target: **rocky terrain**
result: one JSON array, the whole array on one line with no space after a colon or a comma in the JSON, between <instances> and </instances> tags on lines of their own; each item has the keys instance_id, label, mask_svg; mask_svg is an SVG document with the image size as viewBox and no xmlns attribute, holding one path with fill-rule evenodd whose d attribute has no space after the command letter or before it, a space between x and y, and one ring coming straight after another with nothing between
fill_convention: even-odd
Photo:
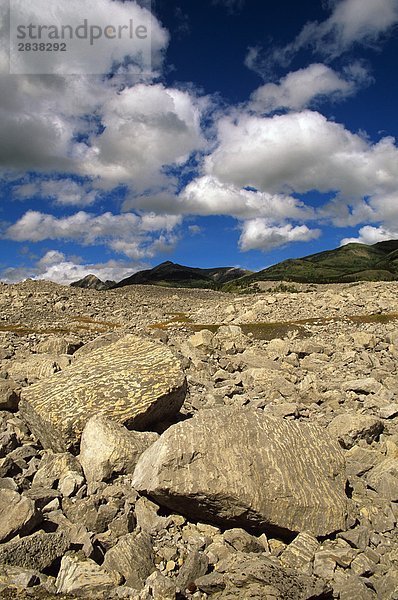
<instances>
[{"instance_id":1,"label":"rocky terrain","mask_svg":"<svg viewBox=\"0 0 398 600\"><path fill-rule=\"evenodd\" d=\"M208 290L172 289L137 285L104 291L61 286L45 282L28 281L15 285L0 285L0 598L131 598L135 600L328 599L398 599L398 282L318 285L267 283L259 294L235 295Z\"/></svg>"}]
</instances>

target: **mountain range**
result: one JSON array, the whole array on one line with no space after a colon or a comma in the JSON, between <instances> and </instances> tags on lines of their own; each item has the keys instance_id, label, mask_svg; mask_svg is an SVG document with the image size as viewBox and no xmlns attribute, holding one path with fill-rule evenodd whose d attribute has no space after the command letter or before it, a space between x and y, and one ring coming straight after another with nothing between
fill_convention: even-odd
<instances>
[{"instance_id":1,"label":"mountain range","mask_svg":"<svg viewBox=\"0 0 398 600\"><path fill-rule=\"evenodd\" d=\"M151 269L139 271L117 283L108 281L103 282L91 274L71 286L101 290L119 288L130 285L154 285L168 287L204 288L227 291L237 291L246 289L261 281L279 281L309 283L335 283L359 281L391 281L398 280L398 240L389 240L370 245L351 243L335 249L314 254L298 259L289 259L255 273L235 267L224 267L204 269L185 266L166 261Z\"/></svg>"},{"instance_id":2,"label":"mountain range","mask_svg":"<svg viewBox=\"0 0 398 600\"><path fill-rule=\"evenodd\" d=\"M156 285L168 287L193 287L200 288L219 289L222 285L239 278L252 274L252 272L237 268L231 267L226 267L203 269L184 266L167 261L151 269L138 272L116 284L114 287L119 288L128 285L140 284L147 285Z\"/></svg>"}]
</instances>

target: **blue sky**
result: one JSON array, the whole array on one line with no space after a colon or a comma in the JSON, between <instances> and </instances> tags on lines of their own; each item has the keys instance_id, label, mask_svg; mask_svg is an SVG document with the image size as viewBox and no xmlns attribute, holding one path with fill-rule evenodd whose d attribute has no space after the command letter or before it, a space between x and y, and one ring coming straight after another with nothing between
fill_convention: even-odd
<instances>
[{"instance_id":1,"label":"blue sky","mask_svg":"<svg viewBox=\"0 0 398 600\"><path fill-rule=\"evenodd\" d=\"M120 43L117 52L97 50L87 68L98 75L69 75L72 54L55 56L57 75L9 75L7 25L9 18L4 5L0 12L0 279L11 282L30 277L69 283L91 272L103 279L117 279L165 260L201 267L236 265L256 271L286 258L306 255L352 241L371 244L398 236L398 136L396 75L398 0L265 1L261 0L157 0L152 3L114 0L69 0L66 11L70 22L78 23L83 7L94 6L99 23L148 17L152 24L152 71L136 65L136 47ZM44 13L49 0L37 0L35 7Z\"/></svg>"}]
</instances>

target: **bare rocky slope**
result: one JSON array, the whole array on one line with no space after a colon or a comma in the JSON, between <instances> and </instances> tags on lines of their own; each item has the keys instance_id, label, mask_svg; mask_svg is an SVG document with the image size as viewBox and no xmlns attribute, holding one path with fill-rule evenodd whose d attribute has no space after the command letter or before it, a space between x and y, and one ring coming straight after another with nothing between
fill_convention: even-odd
<instances>
[{"instance_id":1,"label":"bare rocky slope","mask_svg":"<svg viewBox=\"0 0 398 600\"><path fill-rule=\"evenodd\" d=\"M131 598L135 600L203 599L396 599L398 586L398 282L287 286L268 282L259 294L236 295L207 290L173 289L137 285L106 291L75 288L44 282L27 281L16 285L0 284L0 598Z\"/></svg>"}]
</instances>

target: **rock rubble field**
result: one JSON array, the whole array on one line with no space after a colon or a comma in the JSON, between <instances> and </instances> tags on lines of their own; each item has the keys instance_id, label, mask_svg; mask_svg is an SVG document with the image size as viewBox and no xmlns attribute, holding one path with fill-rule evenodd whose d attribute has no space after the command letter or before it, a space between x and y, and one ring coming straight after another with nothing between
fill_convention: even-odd
<instances>
[{"instance_id":1,"label":"rock rubble field","mask_svg":"<svg viewBox=\"0 0 398 600\"><path fill-rule=\"evenodd\" d=\"M398 600L398 282L315 285L268 283L258 292L241 296L205 290L134 286L99 292L40 281L28 281L14 285L0 284L0 597L5 599L130 598L134 600L328 600Z\"/></svg>"}]
</instances>

